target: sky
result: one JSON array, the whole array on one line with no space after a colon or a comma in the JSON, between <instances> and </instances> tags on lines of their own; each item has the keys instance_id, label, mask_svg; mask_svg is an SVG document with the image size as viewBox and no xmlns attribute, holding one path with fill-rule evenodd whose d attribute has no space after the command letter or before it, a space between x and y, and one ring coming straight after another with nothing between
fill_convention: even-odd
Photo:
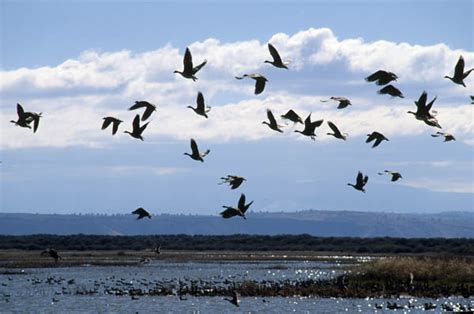
<instances>
[{"instance_id":1,"label":"sky","mask_svg":"<svg viewBox=\"0 0 474 314\"><path fill-rule=\"evenodd\" d=\"M451 74L460 55L466 60L466 68L474 68L473 29L473 1L304 1L216 2L40 1L0 1L0 132L0 211L38 213L128 213L138 207L144 207L154 214L164 213L217 215L224 205L236 205L241 192L254 202L250 211L292 211L310 209L409 212L474 211L473 108L468 97L474 93L474 74L465 79L466 89L442 77ZM263 125L268 108L278 117L291 108L304 118L311 113L314 120L325 119L314 141L294 132L303 127L279 120L285 133L280 134ZM434 106L443 131L452 133L458 140L446 143L429 135L437 131L407 113L425 89L430 100L437 96ZM136 100L146 100L158 106L141 142L125 134L137 112L127 110ZM377 94L378 86L363 79L380 68L396 73L399 78L394 84L406 95L403 99ZM37 134L8 122L16 119L16 103L21 103L25 110L44 113ZM207 60L195 83L172 72L182 68L182 60L186 47L190 48L195 63ZM238 81L233 76L260 72L269 80L262 95L253 95L254 82L249 79ZM271 59L266 45L270 42L278 49L283 59L290 61L289 70L275 68L263 61ZM186 107L195 104L198 90L203 92L206 104L212 107L207 120ZM203 164L182 154L190 151L189 138L194 138L202 150L211 149ZM229 174L243 175L248 180L236 191L219 184L219 178ZM111 115L124 120L116 135L101 130L102 118ZM359 170L370 177L365 194L350 188ZM365 143L366 135L376 130L390 139L374 149ZM353 106L338 111L334 102L321 102L332 96L343 96L351 99ZM329 136L328 120L349 134L347 142ZM395 183L377 173L386 169L399 171L404 178Z\"/></svg>"}]
</instances>

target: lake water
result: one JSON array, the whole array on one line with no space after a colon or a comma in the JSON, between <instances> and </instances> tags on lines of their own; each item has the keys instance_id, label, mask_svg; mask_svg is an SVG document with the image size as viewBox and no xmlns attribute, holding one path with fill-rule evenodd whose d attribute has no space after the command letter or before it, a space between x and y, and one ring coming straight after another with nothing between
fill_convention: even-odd
<instances>
[{"instance_id":1,"label":"lake water","mask_svg":"<svg viewBox=\"0 0 474 314\"><path fill-rule=\"evenodd\" d=\"M85 265L78 267L39 268L18 270L19 274L0 275L0 313L15 312L59 312L86 313L108 312L147 313L151 312L170 313L233 313L237 312L298 313L373 312L393 312L385 307L388 301L407 306L402 312L419 312L423 310L423 304L431 302L437 305L435 311L441 311L441 303L457 303L474 306L474 299L452 298L439 300L404 298L398 300L392 299L351 299L329 298L279 297L242 297L239 309L220 296L210 297L194 297L187 295L180 299L177 295L165 296L139 296L134 299L126 292L134 289L144 291L158 286L170 289L176 293L176 287L196 285L204 289L208 286L227 286L247 280L253 280L261 282L292 281L311 279L328 279L342 272L341 265L336 262L298 261L248 262L237 261L233 262L208 262L204 263L153 261L145 265L121 267L98 267ZM376 309L375 305L383 305L384 309ZM408 304L412 304L412 308L408 308ZM18 271L10 269L5 271Z\"/></svg>"}]
</instances>

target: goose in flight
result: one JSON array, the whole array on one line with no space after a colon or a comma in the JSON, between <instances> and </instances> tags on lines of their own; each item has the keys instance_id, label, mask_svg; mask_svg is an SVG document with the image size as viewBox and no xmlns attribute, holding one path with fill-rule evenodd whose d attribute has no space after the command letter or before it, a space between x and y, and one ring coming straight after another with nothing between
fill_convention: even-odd
<instances>
[{"instance_id":1,"label":"goose in flight","mask_svg":"<svg viewBox=\"0 0 474 314\"><path fill-rule=\"evenodd\" d=\"M183 77L194 80L195 82L198 78L194 75L207 63L207 60L205 60L200 64L194 67L193 65L192 56L190 51L187 47L185 53L183 60L183 71L181 72L177 70L173 72L175 73L180 73Z\"/></svg>"},{"instance_id":2,"label":"goose in flight","mask_svg":"<svg viewBox=\"0 0 474 314\"><path fill-rule=\"evenodd\" d=\"M368 82L374 82L378 85L385 85L392 81L395 81L399 78L396 74L382 70L378 70L364 79Z\"/></svg>"},{"instance_id":3,"label":"goose in flight","mask_svg":"<svg viewBox=\"0 0 474 314\"><path fill-rule=\"evenodd\" d=\"M127 110L134 110L144 108L146 108L144 112L143 113L141 120L144 121L148 119L155 110L156 112L156 106L146 101L136 101L134 105L133 105Z\"/></svg>"},{"instance_id":4,"label":"goose in flight","mask_svg":"<svg viewBox=\"0 0 474 314\"><path fill-rule=\"evenodd\" d=\"M224 298L224 300L228 301L237 307L239 307L240 301L238 292L235 290L233 291L233 295L232 299L228 298Z\"/></svg>"},{"instance_id":5,"label":"goose in flight","mask_svg":"<svg viewBox=\"0 0 474 314\"><path fill-rule=\"evenodd\" d=\"M404 96L401 91L392 85L388 85L384 87L377 92L379 94L388 94L392 96L393 97L397 97L404 98Z\"/></svg>"},{"instance_id":6,"label":"goose in flight","mask_svg":"<svg viewBox=\"0 0 474 314\"><path fill-rule=\"evenodd\" d=\"M243 177L234 175L227 175L229 176L219 178L223 181L222 182L218 184L230 184L228 185L232 188L230 189L237 189L243 182L247 180Z\"/></svg>"},{"instance_id":7,"label":"goose in flight","mask_svg":"<svg viewBox=\"0 0 474 314\"><path fill-rule=\"evenodd\" d=\"M283 62L278 52L274 46L272 44L268 43L268 48L273 59L273 61L265 61L265 63L269 63L276 67L288 69L287 65L290 63L286 62Z\"/></svg>"},{"instance_id":8,"label":"goose in flight","mask_svg":"<svg viewBox=\"0 0 474 314\"><path fill-rule=\"evenodd\" d=\"M10 122L18 126L31 129L30 123L34 121L34 133L37 130L41 116L42 113L36 114L38 113L26 112L25 112L22 106L18 103L17 104L17 113L18 117L17 121L11 120Z\"/></svg>"},{"instance_id":9,"label":"goose in flight","mask_svg":"<svg viewBox=\"0 0 474 314\"><path fill-rule=\"evenodd\" d=\"M400 179L403 178L401 174L398 172L394 171L384 170L384 172L382 173L378 173L378 175L381 175L388 174L392 176L391 179L392 182L395 182Z\"/></svg>"},{"instance_id":10,"label":"goose in flight","mask_svg":"<svg viewBox=\"0 0 474 314\"><path fill-rule=\"evenodd\" d=\"M44 256L48 256L54 259L56 264L57 262L58 264L59 259L63 259L62 258L56 250L52 248L49 248L45 250L39 255Z\"/></svg>"},{"instance_id":11,"label":"goose in flight","mask_svg":"<svg viewBox=\"0 0 474 314\"><path fill-rule=\"evenodd\" d=\"M383 140L389 141L384 135L378 132L375 131L370 134L367 134L368 138L367 137L366 143L369 143L375 140L374 145L373 143L372 148L374 148L378 146Z\"/></svg>"},{"instance_id":12,"label":"goose in flight","mask_svg":"<svg viewBox=\"0 0 474 314\"><path fill-rule=\"evenodd\" d=\"M256 81L255 85L255 89L254 91L255 95L262 93L265 87L266 82L268 81L263 75L255 73L251 73L253 74L244 74L243 76L239 77L240 76L235 76L236 79L241 80L245 78L246 77L248 77L255 80Z\"/></svg>"},{"instance_id":13,"label":"goose in flight","mask_svg":"<svg viewBox=\"0 0 474 314\"><path fill-rule=\"evenodd\" d=\"M338 109L343 109L349 106L350 105L352 105L350 100L348 98L344 97L337 96L333 96L328 99L330 100L321 100L321 102L327 102L331 100L338 102L337 110Z\"/></svg>"},{"instance_id":14,"label":"goose in flight","mask_svg":"<svg viewBox=\"0 0 474 314\"><path fill-rule=\"evenodd\" d=\"M291 121L295 123L299 123L304 124L302 119L296 112L291 109L285 114L280 116L284 119L290 120Z\"/></svg>"},{"instance_id":15,"label":"goose in flight","mask_svg":"<svg viewBox=\"0 0 474 314\"><path fill-rule=\"evenodd\" d=\"M123 121L113 117L108 116L108 117L103 118L104 121L103 122L101 129L104 130L111 124L112 124L112 135L115 135L118 130L119 124L123 122Z\"/></svg>"},{"instance_id":16,"label":"goose in flight","mask_svg":"<svg viewBox=\"0 0 474 314\"><path fill-rule=\"evenodd\" d=\"M303 135L308 136L313 140L315 140L316 134L314 133L316 128L317 127L318 127L322 124L324 120L323 119L315 121L311 121L311 113L310 113L304 122L305 126L303 130L304 131L295 130L294 132L300 133Z\"/></svg>"},{"instance_id":17,"label":"goose in flight","mask_svg":"<svg viewBox=\"0 0 474 314\"><path fill-rule=\"evenodd\" d=\"M144 209L140 207L133 211L132 214L138 215L137 216L137 220L147 217L150 219L152 218L149 212Z\"/></svg>"},{"instance_id":18,"label":"goose in flight","mask_svg":"<svg viewBox=\"0 0 474 314\"><path fill-rule=\"evenodd\" d=\"M436 101L437 97L434 98L430 103L426 104L427 99L427 95L426 91L423 91L417 102L416 100L414 104L418 107L416 112L410 111L406 112L413 114L417 120L423 121L426 124L430 126L441 128L441 127L435 117L430 111L434 102Z\"/></svg>"},{"instance_id":19,"label":"goose in flight","mask_svg":"<svg viewBox=\"0 0 474 314\"><path fill-rule=\"evenodd\" d=\"M330 121L327 121L328 125L334 133L327 133L327 135L331 135L339 139L346 140L348 134L346 133L341 133L340 131L335 124Z\"/></svg>"},{"instance_id":20,"label":"goose in flight","mask_svg":"<svg viewBox=\"0 0 474 314\"><path fill-rule=\"evenodd\" d=\"M277 124L276 120L271 110L267 109L267 117L269 121L270 122L264 121L261 123L267 125L273 130L277 131L281 133L283 133L283 132L280 128L281 126Z\"/></svg>"},{"instance_id":21,"label":"goose in flight","mask_svg":"<svg viewBox=\"0 0 474 314\"><path fill-rule=\"evenodd\" d=\"M138 114L137 114L134 119L132 125L132 132L128 131L124 131L124 133L128 133L131 136L135 138L139 139L143 141L142 133L143 133L149 123L150 122L148 122L142 126L140 126L140 118Z\"/></svg>"},{"instance_id":22,"label":"goose in flight","mask_svg":"<svg viewBox=\"0 0 474 314\"><path fill-rule=\"evenodd\" d=\"M202 93L200 92L198 92L197 98L196 103L197 101L197 105L196 108L195 108L191 106L186 107L189 108L193 110L196 114L203 116L206 118L208 118L207 112L208 113L211 109L211 107L207 107L205 106L204 97Z\"/></svg>"},{"instance_id":23,"label":"goose in flight","mask_svg":"<svg viewBox=\"0 0 474 314\"><path fill-rule=\"evenodd\" d=\"M472 68L464 73L465 64L464 57L460 56L454 70L454 74L453 77L445 76L443 77L449 79L453 82L460 85L466 86L463 80L474 70L474 68Z\"/></svg>"},{"instance_id":24,"label":"goose in flight","mask_svg":"<svg viewBox=\"0 0 474 314\"><path fill-rule=\"evenodd\" d=\"M347 183L347 185L351 186L355 189L361 191L365 193L365 191L364 186L367 184L368 180L368 176L366 175L364 176L359 170L356 180L356 184Z\"/></svg>"},{"instance_id":25,"label":"goose in flight","mask_svg":"<svg viewBox=\"0 0 474 314\"><path fill-rule=\"evenodd\" d=\"M25 113L29 116L26 118L26 122L30 125L32 121L33 123L33 131L35 134L37 130L39 125L40 118L42 117L42 113L40 112L41 113L27 112L29 113Z\"/></svg>"},{"instance_id":26,"label":"goose in flight","mask_svg":"<svg viewBox=\"0 0 474 314\"><path fill-rule=\"evenodd\" d=\"M203 162L204 161L203 158L207 155L208 155L210 151L209 149L202 153L200 153L196 142L194 139L191 139L190 143L192 151L192 153L191 154L187 153L184 153L184 155L187 155L193 159L199 161Z\"/></svg>"},{"instance_id":27,"label":"goose in flight","mask_svg":"<svg viewBox=\"0 0 474 314\"><path fill-rule=\"evenodd\" d=\"M219 214L224 218L230 218L236 216L240 216L246 219L245 214L245 213L252 204L253 202L252 200L250 203L246 204L246 199L245 194L242 193L240 199L239 197L238 205L237 207L223 206L222 207L226 209L222 212Z\"/></svg>"},{"instance_id":28,"label":"goose in flight","mask_svg":"<svg viewBox=\"0 0 474 314\"><path fill-rule=\"evenodd\" d=\"M435 132L437 133L430 135L433 137L440 137L440 136L444 137L444 142L454 141L456 140L454 136L452 134L441 132Z\"/></svg>"}]
</instances>

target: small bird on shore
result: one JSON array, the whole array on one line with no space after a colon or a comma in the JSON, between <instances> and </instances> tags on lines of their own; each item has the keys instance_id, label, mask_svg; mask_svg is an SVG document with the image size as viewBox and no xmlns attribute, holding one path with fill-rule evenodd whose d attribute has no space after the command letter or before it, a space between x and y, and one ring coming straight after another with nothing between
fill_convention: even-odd
<instances>
[{"instance_id":1,"label":"small bird on shore","mask_svg":"<svg viewBox=\"0 0 474 314\"><path fill-rule=\"evenodd\" d=\"M378 85L385 85L392 81L395 81L399 78L396 74L382 70L378 70L364 79L368 82L374 82Z\"/></svg>"},{"instance_id":2,"label":"small bird on shore","mask_svg":"<svg viewBox=\"0 0 474 314\"><path fill-rule=\"evenodd\" d=\"M264 121L261 123L268 125L272 130L282 133L284 132L280 129L281 126L277 124L276 120L273 114L270 109L267 109L267 117L269 121L270 122Z\"/></svg>"},{"instance_id":3,"label":"small bird on shore","mask_svg":"<svg viewBox=\"0 0 474 314\"><path fill-rule=\"evenodd\" d=\"M243 177L234 175L227 175L229 176L219 178L223 181L222 182L218 184L230 184L228 185L232 188L230 189L237 189L243 182L247 180Z\"/></svg>"},{"instance_id":4,"label":"small bird on shore","mask_svg":"<svg viewBox=\"0 0 474 314\"><path fill-rule=\"evenodd\" d=\"M140 118L138 114L137 114L134 119L132 125L132 132L126 130L124 133L128 133L130 136L143 141L142 133L143 133L149 123L150 122L148 122L142 126L140 126Z\"/></svg>"},{"instance_id":5,"label":"small bird on shore","mask_svg":"<svg viewBox=\"0 0 474 314\"><path fill-rule=\"evenodd\" d=\"M173 72L176 73L180 74L184 77L195 81L199 79L194 75L207 63L207 60L205 60L200 64L194 67L193 64L192 56L190 51L187 47L185 53L183 60L183 71L181 72L177 70Z\"/></svg>"},{"instance_id":6,"label":"small bird on shore","mask_svg":"<svg viewBox=\"0 0 474 314\"><path fill-rule=\"evenodd\" d=\"M196 114L203 116L206 118L208 118L207 112L208 113L211 109L211 107L207 107L205 106L204 97L202 93L200 92L198 92L197 98L196 103L197 101L197 105L196 108L195 108L191 106L187 106L187 108L189 108L193 110Z\"/></svg>"},{"instance_id":7,"label":"small bird on shore","mask_svg":"<svg viewBox=\"0 0 474 314\"><path fill-rule=\"evenodd\" d=\"M388 85L384 87L377 92L379 94L388 94L392 96L393 97L397 97L404 98L404 96L401 91L392 85Z\"/></svg>"},{"instance_id":8,"label":"small bird on shore","mask_svg":"<svg viewBox=\"0 0 474 314\"><path fill-rule=\"evenodd\" d=\"M291 109L286 113L287 114L281 115L281 118L289 120L295 123L299 123L304 124L302 119L296 112Z\"/></svg>"},{"instance_id":9,"label":"small bird on shore","mask_svg":"<svg viewBox=\"0 0 474 314\"><path fill-rule=\"evenodd\" d=\"M372 148L374 148L378 146L383 140L389 141L384 135L376 131L375 131L370 134L367 134L368 138L367 137L366 143L369 143L375 140L374 145L373 143Z\"/></svg>"},{"instance_id":10,"label":"small bird on shore","mask_svg":"<svg viewBox=\"0 0 474 314\"><path fill-rule=\"evenodd\" d=\"M333 96L328 99L330 100L321 100L321 102L327 102L332 100L338 102L337 110L338 109L343 109L349 106L350 105L352 105L350 100L348 98L344 97L337 96Z\"/></svg>"},{"instance_id":11,"label":"small bird on shore","mask_svg":"<svg viewBox=\"0 0 474 314\"><path fill-rule=\"evenodd\" d=\"M395 182L403 177L402 176L399 172L394 171L384 170L384 172L382 173L378 173L378 175L381 175L388 174L392 176L391 179L392 182Z\"/></svg>"},{"instance_id":12,"label":"small bird on shore","mask_svg":"<svg viewBox=\"0 0 474 314\"><path fill-rule=\"evenodd\" d=\"M144 121L148 119L155 110L156 112L156 106L146 101L136 101L134 105L131 106L128 110L132 111L133 110L144 108L145 108L145 110L142 115L141 120Z\"/></svg>"},{"instance_id":13,"label":"small bird on shore","mask_svg":"<svg viewBox=\"0 0 474 314\"><path fill-rule=\"evenodd\" d=\"M241 80L245 78L246 77L248 77L255 80L256 81L255 85L255 89L254 91L255 95L262 93L265 87L266 82L269 81L262 75L257 73L253 73L251 74L245 74L242 76L235 76L236 79Z\"/></svg>"},{"instance_id":14,"label":"small bird on shore","mask_svg":"<svg viewBox=\"0 0 474 314\"><path fill-rule=\"evenodd\" d=\"M118 130L119 124L123 122L123 121L113 117L108 116L110 117L106 117L102 119L104 120L101 129L104 130L111 124L112 124L112 135L115 135Z\"/></svg>"},{"instance_id":15,"label":"small bird on shore","mask_svg":"<svg viewBox=\"0 0 474 314\"><path fill-rule=\"evenodd\" d=\"M228 301L237 307L239 307L240 301L238 292L235 290L233 291L233 295L232 299L228 298L224 298L224 300Z\"/></svg>"},{"instance_id":16,"label":"small bird on shore","mask_svg":"<svg viewBox=\"0 0 474 314\"><path fill-rule=\"evenodd\" d=\"M286 62L283 62L278 52L274 46L272 44L268 43L268 48L273 59L273 61L264 61L265 63L269 63L278 68L283 68L288 69L287 65L290 63Z\"/></svg>"},{"instance_id":17,"label":"small bird on shore","mask_svg":"<svg viewBox=\"0 0 474 314\"><path fill-rule=\"evenodd\" d=\"M39 255L44 256L48 256L54 259L56 264L59 260L62 259L62 258L56 250L52 248L49 248L45 250Z\"/></svg>"},{"instance_id":18,"label":"small bird on shore","mask_svg":"<svg viewBox=\"0 0 474 314\"><path fill-rule=\"evenodd\" d=\"M356 184L347 183L347 185L351 186L355 189L361 191L365 193L365 191L364 186L367 184L368 180L368 176L366 175L364 176L362 172L359 171L356 180Z\"/></svg>"},{"instance_id":19,"label":"small bird on shore","mask_svg":"<svg viewBox=\"0 0 474 314\"><path fill-rule=\"evenodd\" d=\"M147 217L150 219L152 218L149 212L145 210L146 209L139 207L131 213L137 215L137 220Z\"/></svg>"},{"instance_id":20,"label":"small bird on shore","mask_svg":"<svg viewBox=\"0 0 474 314\"><path fill-rule=\"evenodd\" d=\"M462 85L466 87L464 80L474 69L474 68L472 68L464 73L465 64L464 57L463 59L462 54L459 58L457 63L455 67L453 77L445 76L443 77L449 79L453 82L457 84Z\"/></svg>"},{"instance_id":21,"label":"small bird on shore","mask_svg":"<svg viewBox=\"0 0 474 314\"><path fill-rule=\"evenodd\" d=\"M454 136L452 134L443 132L435 132L437 133L430 135L433 137L444 137L444 142L454 141L456 140Z\"/></svg>"},{"instance_id":22,"label":"small bird on shore","mask_svg":"<svg viewBox=\"0 0 474 314\"><path fill-rule=\"evenodd\" d=\"M190 142L192 153L191 154L187 153L184 153L184 155L188 155L191 158L198 161L204 162L203 158L209 154L210 152L210 150L208 148L205 152L201 153L199 151L196 141L193 139L191 139Z\"/></svg>"},{"instance_id":23,"label":"small bird on shore","mask_svg":"<svg viewBox=\"0 0 474 314\"><path fill-rule=\"evenodd\" d=\"M340 131L335 124L330 121L327 121L328 125L334 133L327 133L327 135L331 135L339 139L346 140L348 134L346 133L341 133Z\"/></svg>"},{"instance_id":24,"label":"small bird on shore","mask_svg":"<svg viewBox=\"0 0 474 314\"><path fill-rule=\"evenodd\" d=\"M314 133L316 128L320 126L323 122L324 121L323 119L315 121L311 121L311 113L310 113L304 122L305 126L303 130L304 131L295 130L294 132L300 133L303 135L308 136L313 140L315 140L316 134Z\"/></svg>"},{"instance_id":25,"label":"small bird on shore","mask_svg":"<svg viewBox=\"0 0 474 314\"><path fill-rule=\"evenodd\" d=\"M238 206L237 207L225 206L221 206L226 209L222 212L219 214L224 218L230 218L236 216L240 216L246 220L245 213L251 205L252 205L253 201L247 204L245 204L246 200L245 194L242 193L240 198L238 202Z\"/></svg>"}]
</instances>

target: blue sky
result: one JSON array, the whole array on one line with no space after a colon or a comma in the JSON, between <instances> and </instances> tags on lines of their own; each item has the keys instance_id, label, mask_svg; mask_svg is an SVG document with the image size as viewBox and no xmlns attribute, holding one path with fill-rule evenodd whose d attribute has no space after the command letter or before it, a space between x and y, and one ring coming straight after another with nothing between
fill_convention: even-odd
<instances>
[{"instance_id":1,"label":"blue sky","mask_svg":"<svg viewBox=\"0 0 474 314\"><path fill-rule=\"evenodd\" d=\"M307 209L390 211L408 212L473 210L473 115L467 99L474 83L473 75L466 79L467 88L456 86L442 77L451 73L459 55L463 54L468 67L473 67L473 1L347 1L230 3L204 2L197 4L185 2L50 2L2 1L1 6L1 99L0 110L1 210L7 212L77 213L82 212L126 213L141 205L153 212L218 214L222 205L234 205L242 191L255 202L251 209L272 211ZM326 136L327 126L318 129L316 142L299 137L293 131L300 127L286 126L284 135L274 134L262 124L267 107L279 115L292 107L305 116L312 111L314 119L330 119L351 135L346 143ZM435 104L440 122L446 130L455 134L457 142L445 143L428 135L435 131L406 114L423 90L439 98ZM158 108L142 143L123 134L134 115L125 109L141 98L157 104ZM407 95L404 100L377 95L377 86L363 82L363 78L380 68L392 70L401 77L396 84ZM184 48L191 46L195 62L207 58L209 62L199 73L199 81L194 83L172 74L173 69L180 69ZM15 105L19 101L28 110L45 112L38 133L16 127L7 121L15 118ZM271 41L291 63L289 71L277 69L262 62L269 57L265 44ZM233 76L254 71L264 74L270 79L263 94L255 97L251 80L236 81ZM194 104L197 90L202 90L212 108L208 122L195 115L185 106ZM200 147L212 149L203 165L182 155L189 149L189 137L195 137ZM111 114L126 120L116 137L100 130L101 117ZM236 192L218 184L220 176L239 173L249 180ZM376 129L384 131L390 141L373 150L364 142L366 133ZM345 185L354 181L358 169L370 175L365 195ZM331 96L347 96L355 105L342 111L335 109L335 104L319 102ZM397 183L388 183L388 177L375 174L385 169L399 170L405 178Z\"/></svg>"}]
</instances>

